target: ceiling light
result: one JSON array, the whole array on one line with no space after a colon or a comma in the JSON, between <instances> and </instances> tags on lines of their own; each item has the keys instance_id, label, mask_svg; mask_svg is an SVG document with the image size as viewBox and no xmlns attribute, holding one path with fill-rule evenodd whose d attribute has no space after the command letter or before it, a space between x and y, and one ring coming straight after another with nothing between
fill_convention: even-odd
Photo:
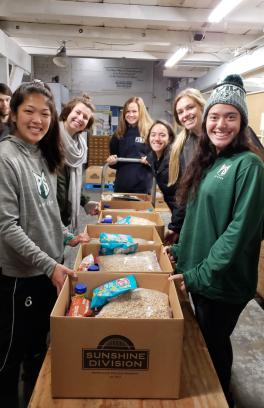
<instances>
[{"instance_id":1,"label":"ceiling light","mask_svg":"<svg viewBox=\"0 0 264 408\"><path fill-rule=\"evenodd\" d=\"M188 48L186 47L181 47L166 61L165 66L166 68L170 68L172 67L181 59L187 54L188 50Z\"/></svg>"},{"instance_id":2,"label":"ceiling light","mask_svg":"<svg viewBox=\"0 0 264 408\"><path fill-rule=\"evenodd\" d=\"M66 42L64 41L62 41L62 43L60 47L58 49L56 55L53 59L53 63L58 66L61 67L67 67L69 60L68 62L68 58L66 55Z\"/></svg>"},{"instance_id":3,"label":"ceiling light","mask_svg":"<svg viewBox=\"0 0 264 408\"><path fill-rule=\"evenodd\" d=\"M211 13L208 18L208 21L212 23L216 23L220 22L223 18L235 8L242 0L231 0L233 1L227 0L222 0L215 8Z\"/></svg>"}]
</instances>

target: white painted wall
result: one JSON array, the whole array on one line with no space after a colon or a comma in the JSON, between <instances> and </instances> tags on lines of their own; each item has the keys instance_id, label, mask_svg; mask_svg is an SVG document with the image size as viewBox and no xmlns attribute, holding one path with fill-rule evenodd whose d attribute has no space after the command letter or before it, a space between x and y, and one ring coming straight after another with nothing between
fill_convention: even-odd
<instances>
[{"instance_id":1,"label":"white painted wall","mask_svg":"<svg viewBox=\"0 0 264 408\"><path fill-rule=\"evenodd\" d=\"M92 96L94 104L99 105L112 105L123 106L126 100L133 96L138 96L142 97L153 118L168 118L165 113L166 110L170 110L171 102L166 100L168 96L167 88L170 80L162 77L162 68L152 61L142 61L122 59L107 59L69 58L69 67L65 68L57 67L52 61L52 57L35 56L33 60L34 73L34 77L42 80L46 82L51 82L53 76L59 75L60 83L69 88L69 97L80 95L85 92Z\"/></svg>"}]
</instances>

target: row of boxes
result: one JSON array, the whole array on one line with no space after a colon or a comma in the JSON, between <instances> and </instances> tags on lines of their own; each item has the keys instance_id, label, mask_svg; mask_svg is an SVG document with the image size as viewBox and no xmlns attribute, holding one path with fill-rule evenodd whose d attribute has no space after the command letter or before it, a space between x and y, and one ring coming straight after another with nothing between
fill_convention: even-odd
<instances>
[{"instance_id":1,"label":"row of boxes","mask_svg":"<svg viewBox=\"0 0 264 408\"><path fill-rule=\"evenodd\" d=\"M68 309L76 280L67 278L51 314L52 390L53 397L68 398L158 398L174 399L179 397L184 320L174 282L168 280L169 275L173 270L167 254L162 245L162 239L164 232L164 227L159 220L159 214L155 212L135 211L136 216L151 218L156 221L156 226L117 225L113 224L100 224L100 219L108 213L109 211L102 211L96 225L87 225L85 230L91 238L98 238L101 232L128 234L135 238L143 238L148 241L153 241L153 244L139 244L138 251L155 250L162 272L157 273L127 272L78 272L78 281L86 284L88 288L88 294L91 298L93 289L108 281L121 278L133 273L140 288L159 290L168 295L173 318L165 319L145 319L107 318L72 318L64 316ZM88 244L80 246L76 258L74 268L76 270L85 256L91 253L95 256L99 253L99 244ZM125 213L132 215L131 209L123 209L120 213L123 217ZM113 221L120 212L112 210Z\"/></svg>"}]
</instances>

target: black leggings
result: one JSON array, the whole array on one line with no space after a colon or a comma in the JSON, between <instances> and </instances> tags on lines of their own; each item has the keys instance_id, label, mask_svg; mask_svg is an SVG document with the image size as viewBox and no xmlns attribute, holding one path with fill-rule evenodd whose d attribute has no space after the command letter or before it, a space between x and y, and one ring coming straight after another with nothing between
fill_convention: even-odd
<instances>
[{"instance_id":1,"label":"black leggings","mask_svg":"<svg viewBox=\"0 0 264 408\"><path fill-rule=\"evenodd\" d=\"M233 352L230 337L238 320L240 314L246 305L246 303L240 304L232 304L209 299L197 294L192 294L196 317L207 346L209 352L226 398L229 399L229 391L231 375L231 371L233 360Z\"/></svg>"},{"instance_id":2,"label":"black leggings","mask_svg":"<svg viewBox=\"0 0 264 408\"><path fill-rule=\"evenodd\" d=\"M10 397L17 398L20 366L23 362L24 379L30 383L33 387L46 352L47 348L47 335L49 331L49 319L50 313L56 300L56 290L48 277L44 275L28 278L11 278L0 274L0 402L6 398Z\"/></svg>"}]
</instances>

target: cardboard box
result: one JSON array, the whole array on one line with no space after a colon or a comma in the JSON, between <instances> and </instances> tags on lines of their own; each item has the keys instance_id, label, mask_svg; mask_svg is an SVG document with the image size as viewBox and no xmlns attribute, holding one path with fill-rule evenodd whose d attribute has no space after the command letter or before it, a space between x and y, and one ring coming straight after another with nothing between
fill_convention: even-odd
<instances>
[{"instance_id":1,"label":"cardboard box","mask_svg":"<svg viewBox=\"0 0 264 408\"><path fill-rule=\"evenodd\" d=\"M102 196L102 200L105 201L106 201L104 197L107 196L107 201L113 200L118 201L127 201L126 199L126 195L127 197L131 196L132 198L135 197L139 200L137 201L151 201L151 195L147 194L133 193L114 193L108 194L110 193L104 193Z\"/></svg>"},{"instance_id":2,"label":"cardboard box","mask_svg":"<svg viewBox=\"0 0 264 408\"><path fill-rule=\"evenodd\" d=\"M124 217L127 215L129 215L133 216L147 219L155 223L155 226L160 236L162 241L164 240L164 236L165 226L163 221L158 212L152 212L134 211L127 209L129 210L124 210L120 211L116 210L110 211L112 210L104 210L100 212L98 220L98 223L101 223L101 220L107 215L111 215L112 217L113 223L114 225L117 220L118 215L119 216ZM103 224L106 226L109 224Z\"/></svg>"},{"instance_id":3,"label":"cardboard box","mask_svg":"<svg viewBox=\"0 0 264 408\"><path fill-rule=\"evenodd\" d=\"M159 274L137 274L136 279L139 287L148 288L159 290L168 294L173 315L172 319L137 319L75 318L65 317L65 313L68 309L72 290L71 281L67 278L51 314L51 381L53 397L66 398L158 398L174 399L179 397L179 390L182 354L182 344L184 320L174 284L168 280L168 276ZM109 274L98 273L84 273L79 275L79 281L87 284L90 297L92 289L109 280ZM115 274L110 277L116 279L128 274Z\"/></svg>"},{"instance_id":4,"label":"cardboard box","mask_svg":"<svg viewBox=\"0 0 264 408\"><path fill-rule=\"evenodd\" d=\"M86 171L86 183L102 184L101 183L102 172L103 166L89 166ZM115 179L115 175L116 171L115 170L108 167L106 173L105 181L106 183L109 182L113 183Z\"/></svg>"},{"instance_id":5,"label":"cardboard box","mask_svg":"<svg viewBox=\"0 0 264 408\"><path fill-rule=\"evenodd\" d=\"M155 250L159 264L162 272L158 271L156 272L161 273L169 274L173 272L173 269L167 253L164 253L164 247L155 245L143 245L143 244L138 247L138 252L146 251L150 251ZM93 256L98 256L100 247L100 244L91 244L87 243L89 244L84 244L79 247L76 257L74 265L74 270L77 270L83 258L89 254L93 254ZM135 273L132 269L130 273ZM98 273L97 271L92 273ZM150 274L150 272L147 273ZM111 274L112 276L112 271Z\"/></svg>"},{"instance_id":6,"label":"cardboard box","mask_svg":"<svg viewBox=\"0 0 264 408\"><path fill-rule=\"evenodd\" d=\"M163 244L158 233L154 226L135 226L119 225L109 224L105 229L105 224L98 224L96 225L92 224L88 224L85 228L84 232L85 232L92 238L99 238L99 234L102 232L113 233L126 234L130 234L134 238L140 238L144 239L148 241L153 241L155 246L159 247ZM143 246L140 243L139 246Z\"/></svg>"},{"instance_id":7,"label":"cardboard box","mask_svg":"<svg viewBox=\"0 0 264 408\"><path fill-rule=\"evenodd\" d=\"M102 210L109 209L127 210L142 211L153 211L154 209L150 201L133 201L117 200L113 200L109 201L101 200L101 208Z\"/></svg>"}]
</instances>

